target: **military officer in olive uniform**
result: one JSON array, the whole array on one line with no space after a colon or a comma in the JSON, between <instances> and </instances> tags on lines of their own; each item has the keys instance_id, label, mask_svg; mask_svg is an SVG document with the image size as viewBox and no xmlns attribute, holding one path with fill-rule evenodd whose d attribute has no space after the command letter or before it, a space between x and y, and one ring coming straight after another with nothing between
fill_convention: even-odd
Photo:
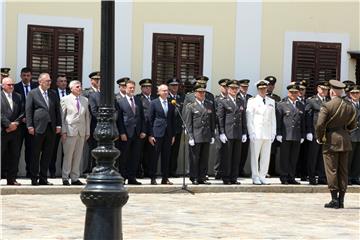
<instances>
[{"instance_id":1,"label":"military officer in olive uniform","mask_svg":"<svg viewBox=\"0 0 360 240\"><path fill-rule=\"evenodd\" d=\"M348 99L352 98L350 96L350 90L355 84L356 83L350 80L346 80L342 82L346 85L346 86L344 90L345 91L345 95L344 98L348 98Z\"/></svg>"},{"instance_id":2,"label":"military officer in olive uniform","mask_svg":"<svg viewBox=\"0 0 360 240\"><path fill-rule=\"evenodd\" d=\"M214 171L215 179L221 179L221 174L222 172L220 164L222 160L220 160L226 156L226 152L224 146L224 144L220 141L219 136L219 124L217 116L215 119L216 126L215 129L215 154L214 167ZM225 79L220 79L218 82L220 89L220 94L216 96L215 97L215 109L218 109L219 101L223 99L227 98L228 91L227 82L231 80L230 79L224 78Z\"/></svg>"},{"instance_id":3,"label":"military officer in olive uniform","mask_svg":"<svg viewBox=\"0 0 360 240\"><path fill-rule=\"evenodd\" d=\"M190 150L189 152L190 158L190 179L194 185L201 184L210 184L206 179L207 168L208 164L210 143L212 145L215 141L214 137L215 135L215 115L212 104L205 99L206 90L205 85L197 84L194 88L195 101L187 105L185 111L185 121L188 129Z\"/></svg>"},{"instance_id":4,"label":"military officer in olive uniform","mask_svg":"<svg viewBox=\"0 0 360 240\"><path fill-rule=\"evenodd\" d=\"M357 120L357 114L356 110L351 103L341 98L341 96L346 85L337 80L330 80L329 83L331 87L330 92L331 101L323 104L321 108L315 130L317 141L323 144L323 156L325 165L325 169L328 185L331 195L331 201L323 206L327 208L344 208L344 197L347 189L348 177L348 157L349 153L352 149L351 140L349 132L356 128Z\"/></svg>"},{"instance_id":5,"label":"military officer in olive uniform","mask_svg":"<svg viewBox=\"0 0 360 240\"><path fill-rule=\"evenodd\" d=\"M313 185L320 184L326 184L323 160L322 158L321 145L315 141L317 137L315 134L315 126L317 122L320 109L323 104L329 100L328 98L329 84L327 81L319 81L317 85L317 94L307 99L307 103L305 109L306 115L306 138L308 142L307 166L309 179L309 184ZM317 182L316 175L316 168L318 168L318 175L319 177Z\"/></svg>"},{"instance_id":6,"label":"military officer in olive uniform","mask_svg":"<svg viewBox=\"0 0 360 240\"><path fill-rule=\"evenodd\" d=\"M239 82L236 80L227 81L228 90L228 94L227 98L220 100L217 110L217 116L219 123L220 137L220 141L224 144L224 148L227 153L225 157L221 159L222 179L224 184L241 184L237 180L240 160L242 143L247 140L246 113L243 100L237 97L239 86Z\"/></svg>"},{"instance_id":7,"label":"military officer in olive uniform","mask_svg":"<svg viewBox=\"0 0 360 240\"><path fill-rule=\"evenodd\" d=\"M170 165L170 176L172 177L176 177L177 175L176 170L177 172L177 165L180 143L183 129L182 126L182 121L180 115L178 114L182 112L182 111L185 94L179 93L179 90L180 80L176 78L172 78L167 81L169 92L168 100L171 104L174 99L178 107L177 107L179 111L175 111L175 141L171 148Z\"/></svg>"},{"instance_id":8,"label":"military officer in olive uniform","mask_svg":"<svg viewBox=\"0 0 360 240\"><path fill-rule=\"evenodd\" d=\"M249 145L250 141L248 134L247 136L247 140L246 141L242 143L241 158L240 157L239 172L239 176L242 177L248 177L248 173L247 175L244 171L244 167L248 156ZM248 99L249 99L253 96L249 94L248 93L248 89L250 80L248 79L242 79L240 80L239 81L240 86L239 90L238 97L239 98L243 101L244 105L243 106L245 110L246 111Z\"/></svg>"},{"instance_id":9,"label":"military officer in olive uniform","mask_svg":"<svg viewBox=\"0 0 360 240\"><path fill-rule=\"evenodd\" d=\"M352 152L350 152L349 157L349 184L353 184L360 185L360 178L359 180L360 174L360 101L359 103L360 95L360 86L358 85L353 85L350 90L349 93L350 97L350 101L354 107L357 111L357 128L350 133L352 145Z\"/></svg>"},{"instance_id":10,"label":"military officer in olive uniform","mask_svg":"<svg viewBox=\"0 0 360 240\"><path fill-rule=\"evenodd\" d=\"M266 95L271 98L276 102L280 102L281 101L281 97L277 95L274 93L273 92L277 80L276 77L272 76L268 76L263 79L269 82L267 90L267 94Z\"/></svg>"},{"instance_id":11,"label":"military officer in olive uniform","mask_svg":"<svg viewBox=\"0 0 360 240\"><path fill-rule=\"evenodd\" d=\"M89 98L90 93L97 92L101 91L100 90L100 85L101 75L99 71L96 71L89 74L89 75L91 86L90 88L85 88L82 92L83 96Z\"/></svg>"},{"instance_id":12,"label":"military officer in olive uniform","mask_svg":"<svg viewBox=\"0 0 360 240\"><path fill-rule=\"evenodd\" d=\"M300 88L298 84L292 83L287 86L288 92L288 98L278 103L277 108L277 135L276 137L277 141L281 143L280 148L280 180L282 184L301 184L295 180L296 166L299 154L300 148L300 144L303 143L305 135L305 121L304 114L305 116L304 105L298 100L298 96Z\"/></svg>"}]
</instances>

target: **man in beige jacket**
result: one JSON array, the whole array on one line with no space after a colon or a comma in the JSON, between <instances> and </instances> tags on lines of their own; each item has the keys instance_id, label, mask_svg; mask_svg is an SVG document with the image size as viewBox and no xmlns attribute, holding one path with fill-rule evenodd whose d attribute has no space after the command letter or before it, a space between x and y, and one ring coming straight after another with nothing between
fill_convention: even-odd
<instances>
[{"instance_id":1,"label":"man in beige jacket","mask_svg":"<svg viewBox=\"0 0 360 240\"><path fill-rule=\"evenodd\" d=\"M90 134L90 116L87 98L81 95L81 83L76 80L70 82L69 86L72 93L61 99L62 119L62 139L64 151L64 155L62 173L63 185L70 185L69 180L69 175L71 180L71 185L84 185L79 179L80 173L80 163L82 156L84 143L88 138Z\"/></svg>"}]
</instances>

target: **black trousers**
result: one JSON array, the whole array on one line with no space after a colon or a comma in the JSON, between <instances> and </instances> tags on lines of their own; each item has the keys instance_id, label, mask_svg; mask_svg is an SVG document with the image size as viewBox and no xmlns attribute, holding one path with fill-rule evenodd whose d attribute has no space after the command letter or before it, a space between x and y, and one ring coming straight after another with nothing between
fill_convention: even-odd
<instances>
[{"instance_id":1,"label":"black trousers","mask_svg":"<svg viewBox=\"0 0 360 240\"><path fill-rule=\"evenodd\" d=\"M127 141L121 141L121 145L123 146L123 149L120 156L120 160L119 169L121 174L124 178L131 179L135 179L136 177L139 161L140 153L139 149L140 144L140 140L139 137L134 135L134 136L127 139Z\"/></svg>"},{"instance_id":2,"label":"black trousers","mask_svg":"<svg viewBox=\"0 0 360 240\"><path fill-rule=\"evenodd\" d=\"M168 178L169 176L169 165L170 157L171 145L172 137L165 134L163 137L155 138L156 141L155 146L155 155L154 159L152 159L150 164L149 165L149 174L151 178L155 178L156 177L157 167L157 163L160 156L161 156L161 170L162 178Z\"/></svg>"},{"instance_id":3,"label":"black trousers","mask_svg":"<svg viewBox=\"0 0 360 240\"><path fill-rule=\"evenodd\" d=\"M91 172L92 170L96 165L96 161L94 157L92 156L91 151L97 147L97 142L93 136L91 133L87 141L88 145L88 151L87 167L85 171L86 172Z\"/></svg>"},{"instance_id":4,"label":"black trousers","mask_svg":"<svg viewBox=\"0 0 360 240\"><path fill-rule=\"evenodd\" d=\"M271 146L270 159L269 165L268 174L272 176L276 176L277 175L276 168L276 158L277 152L281 143L279 142L275 139L272 144Z\"/></svg>"},{"instance_id":5,"label":"black trousers","mask_svg":"<svg viewBox=\"0 0 360 240\"><path fill-rule=\"evenodd\" d=\"M19 126L20 134L20 149L22 146L24 140L26 142L24 143L25 149L25 154L24 158L25 158L26 169L27 175L31 175L30 172L30 165L31 165L34 153L33 152L33 146L34 136L29 134L25 123L21 123Z\"/></svg>"},{"instance_id":6,"label":"black trousers","mask_svg":"<svg viewBox=\"0 0 360 240\"><path fill-rule=\"evenodd\" d=\"M189 171L190 179L193 180L197 179L202 181L205 180L207 169L208 164L209 154L210 143L206 142L204 143L196 143L195 146L190 146L189 149L190 166Z\"/></svg>"},{"instance_id":7,"label":"black trousers","mask_svg":"<svg viewBox=\"0 0 360 240\"><path fill-rule=\"evenodd\" d=\"M55 139L56 135L55 132L49 124L46 129L45 133L41 134L35 133L34 140L34 151L33 160L31 164L31 177L32 179L36 179L40 177L40 179L46 180L47 178L47 173L49 165L50 160L52 156ZM39 170L40 167L40 172Z\"/></svg>"},{"instance_id":8,"label":"black trousers","mask_svg":"<svg viewBox=\"0 0 360 240\"><path fill-rule=\"evenodd\" d=\"M170 162L170 173L172 176L176 176L177 166L179 150L182 133L179 133L175 135L175 139L174 143L171 147Z\"/></svg>"},{"instance_id":9,"label":"black trousers","mask_svg":"<svg viewBox=\"0 0 360 240\"><path fill-rule=\"evenodd\" d=\"M306 178L307 175L308 177L307 164L307 157L309 146L309 141L305 140L300 146L299 155L298 161L296 169L296 176L304 178Z\"/></svg>"},{"instance_id":10,"label":"black trousers","mask_svg":"<svg viewBox=\"0 0 360 240\"><path fill-rule=\"evenodd\" d=\"M150 144L148 140L148 136L144 137L146 138L140 140L139 147L139 151L140 155L139 157L138 174L141 176L148 177L150 176L149 172L150 164L152 164L154 162L155 156L155 147ZM156 171L155 174L156 176Z\"/></svg>"},{"instance_id":11,"label":"black trousers","mask_svg":"<svg viewBox=\"0 0 360 240\"><path fill-rule=\"evenodd\" d=\"M349 167L349 179L354 180L359 179L360 175L360 142L352 142L352 150L349 154L349 159L348 163Z\"/></svg>"},{"instance_id":12,"label":"black trousers","mask_svg":"<svg viewBox=\"0 0 360 240\"><path fill-rule=\"evenodd\" d=\"M221 163L223 160L223 159L227 157L227 153L223 143L220 141L218 133L215 138L215 152L214 169L214 173L215 177L220 177L223 175L223 171L221 168Z\"/></svg>"},{"instance_id":13,"label":"black trousers","mask_svg":"<svg viewBox=\"0 0 360 240\"><path fill-rule=\"evenodd\" d=\"M237 178L239 174L239 168L241 153L241 149L242 145L241 140L235 139L229 139L224 145L225 150L227 154L226 158L222 159L221 166L222 171L223 169L222 179L225 181L235 181Z\"/></svg>"},{"instance_id":14,"label":"black trousers","mask_svg":"<svg viewBox=\"0 0 360 240\"><path fill-rule=\"evenodd\" d=\"M250 142L249 137L248 137L246 142L242 143L241 150L241 154L239 166L239 175L244 173L244 168L248 155L249 144Z\"/></svg>"},{"instance_id":15,"label":"black trousers","mask_svg":"<svg viewBox=\"0 0 360 240\"><path fill-rule=\"evenodd\" d=\"M296 166L298 159L300 147L300 140L298 141L289 141L285 140L281 143L280 148L280 179L282 180L293 179L295 178Z\"/></svg>"},{"instance_id":16,"label":"black trousers","mask_svg":"<svg viewBox=\"0 0 360 240\"><path fill-rule=\"evenodd\" d=\"M5 174L8 181L12 181L16 180L20 155L21 145L21 134L20 129L18 129L14 131L7 134L4 130L1 134L1 169L5 171L4 173Z\"/></svg>"},{"instance_id":17,"label":"black trousers","mask_svg":"<svg viewBox=\"0 0 360 240\"><path fill-rule=\"evenodd\" d=\"M54 146L52 157L49 164L49 170L50 174L55 174L56 172L56 163L57 159L58 147L60 142L61 136L60 134L56 134ZM61 148L61 167L62 165L64 153L63 152L63 148Z\"/></svg>"},{"instance_id":18,"label":"black trousers","mask_svg":"<svg viewBox=\"0 0 360 240\"><path fill-rule=\"evenodd\" d=\"M308 146L307 159L308 159L307 166L308 171L309 179L311 179L315 178L316 174L318 174L319 178L325 178L325 174L323 158L322 150L322 146L315 141L317 140L312 140L314 141L309 142Z\"/></svg>"}]
</instances>

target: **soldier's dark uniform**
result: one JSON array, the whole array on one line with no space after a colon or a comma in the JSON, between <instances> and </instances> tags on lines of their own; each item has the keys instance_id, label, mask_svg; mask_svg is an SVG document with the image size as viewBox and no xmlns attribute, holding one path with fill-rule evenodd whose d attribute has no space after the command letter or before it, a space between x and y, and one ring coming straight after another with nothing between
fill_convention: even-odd
<instances>
[{"instance_id":1,"label":"soldier's dark uniform","mask_svg":"<svg viewBox=\"0 0 360 240\"><path fill-rule=\"evenodd\" d=\"M244 107L244 103L241 99L236 97L236 94L233 98L228 94L227 98L220 100L217 110L217 117L219 122L220 136L223 134L226 136L227 140L224 144L224 148L227 153L225 157L221 159L222 179L224 184L240 184L237 180L239 173L239 166L241 154L242 140L243 135L247 135L246 118L246 111ZM227 86L231 88L239 88L239 84L237 80L227 81Z\"/></svg>"},{"instance_id":2,"label":"soldier's dark uniform","mask_svg":"<svg viewBox=\"0 0 360 240\"><path fill-rule=\"evenodd\" d=\"M268 174L271 176L277 175L276 172L276 166L275 161L276 163L276 157L277 151L280 145L280 143L275 139L271 146L271 150L269 167ZM274 100L276 104L281 101L281 97L271 91L272 92L267 92L267 94L266 95ZM268 81L269 83L269 85L275 85L277 80L274 76L267 76L264 80Z\"/></svg>"},{"instance_id":3,"label":"soldier's dark uniform","mask_svg":"<svg viewBox=\"0 0 360 240\"><path fill-rule=\"evenodd\" d=\"M360 185L360 178L359 180L360 174L360 102L349 99L352 104L356 110L357 112L357 128L350 132L351 139L352 145L352 150L349 155L349 184L355 184ZM350 91L350 95L355 94L360 94L360 87L359 85L355 85L351 87Z\"/></svg>"},{"instance_id":4,"label":"soldier's dark uniform","mask_svg":"<svg viewBox=\"0 0 360 240\"><path fill-rule=\"evenodd\" d=\"M139 169L138 177L144 177L142 176L148 177L149 175L149 164L155 156L155 150L154 146L151 145L148 140L148 137L145 137L145 139L142 139L141 142L139 149L140 152ZM139 98L142 104L145 120L145 128L147 132L146 133L148 136L150 124L149 119L150 102L157 97L152 95L147 96L142 93L140 93L135 96L135 98ZM140 80L139 85L142 87L148 86L152 86L152 80L147 78Z\"/></svg>"},{"instance_id":5,"label":"soldier's dark uniform","mask_svg":"<svg viewBox=\"0 0 360 240\"><path fill-rule=\"evenodd\" d=\"M325 207L330 208L344 208L344 198L347 187L348 177L348 157L349 153L352 149L349 131L350 131L356 128L357 120L357 114L355 108L347 101L341 98L340 95L335 92L345 88L346 85L336 80L330 80L329 82L334 92L332 99L328 102L323 104L321 108L315 130L316 131L317 141L323 144L323 155L327 180L332 199L329 203L325 204Z\"/></svg>"},{"instance_id":6,"label":"soldier's dark uniform","mask_svg":"<svg viewBox=\"0 0 360 240\"><path fill-rule=\"evenodd\" d=\"M222 172L220 163L222 158L226 157L226 153L227 153L224 148L224 144L220 141L219 136L219 124L217 116L215 119L215 154L214 167L214 171L215 179L221 179L221 176ZM218 105L220 100L224 99L228 96L224 96L221 92L219 95L215 96L215 110L218 109ZM231 80L229 79L219 79L218 84L222 87L226 87L227 82Z\"/></svg>"},{"instance_id":7,"label":"soldier's dark uniform","mask_svg":"<svg viewBox=\"0 0 360 240\"><path fill-rule=\"evenodd\" d=\"M176 173L177 169L177 165L179 150L181 138L183 130L182 126L183 124L180 116L179 113L181 113L183 108L183 104L185 96L181 93L176 93L178 94L174 95L169 91L169 94L168 99L170 104L172 100L175 100L178 107L176 108L179 109L175 111L175 140L172 146L171 145L170 164L170 176L175 177L178 175ZM168 86L169 85L178 85L180 84L180 80L175 78L172 78L167 81Z\"/></svg>"},{"instance_id":8,"label":"soldier's dark uniform","mask_svg":"<svg viewBox=\"0 0 360 240\"><path fill-rule=\"evenodd\" d=\"M306 116L306 133L314 135L312 141L308 141L307 162L307 167L309 179L309 184L313 185L320 184L326 184L324 166L321 149L321 145L316 142L316 138L317 138L315 130L315 126L317 122L320 109L323 104L329 100L328 97L322 97L318 94L307 99L307 103L305 108ZM329 85L327 81L318 81L318 87L325 89L329 89ZM317 168L318 182L316 179L316 170Z\"/></svg>"},{"instance_id":9,"label":"soldier's dark uniform","mask_svg":"<svg viewBox=\"0 0 360 240\"><path fill-rule=\"evenodd\" d=\"M119 79L115 82L120 86L118 87L122 86L126 86L126 82L131 79L127 78L129 77L123 77ZM125 97L126 94L124 94L119 91L119 92L115 94L115 99L118 100L121 98Z\"/></svg>"},{"instance_id":10,"label":"soldier's dark uniform","mask_svg":"<svg viewBox=\"0 0 360 240\"><path fill-rule=\"evenodd\" d=\"M190 180L195 184L210 184L206 180L207 167L208 163L209 155L210 142L214 142L215 120L215 114L213 110L213 105L206 98L202 104L197 99L193 102L188 104L185 111L185 119L187 127L189 131L189 138L195 141L195 145L190 147L189 156L190 154ZM194 86L194 91L206 91L205 85L198 84Z\"/></svg>"},{"instance_id":11,"label":"soldier's dark uniform","mask_svg":"<svg viewBox=\"0 0 360 240\"><path fill-rule=\"evenodd\" d=\"M86 88L82 91L82 95L86 97L87 98L89 98L90 93L96 92L94 91L96 90L92 87L88 87L90 88ZM96 71L89 74L90 81L91 80L100 80L101 76L99 71Z\"/></svg>"},{"instance_id":12,"label":"soldier's dark uniform","mask_svg":"<svg viewBox=\"0 0 360 240\"><path fill-rule=\"evenodd\" d=\"M248 177L248 176L244 171L244 167L248 156L249 146L250 140L248 135L247 134L247 139L246 141L242 143L242 147L240 160L239 167L239 176L242 177ZM241 91L241 88L238 94L238 98L240 98L243 102L243 106L245 110L246 111L248 99L249 99L253 96L252 95L245 93L247 94L243 94ZM239 81L240 87L244 86L242 87L248 87L250 80L248 79L242 79L240 80Z\"/></svg>"},{"instance_id":13,"label":"soldier's dark uniform","mask_svg":"<svg viewBox=\"0 0 360 240\"><path fill-rule=\"evenodd\" d=\"M280 146L280 179L282 184L300 184L295 180L296 166L299 154L301 142L305 141L304 140L305 134L305 117L304 119L305 112L304 105L299 101L295 99L295 103L291 102L290 98L286 99L277 104L277 139L280 135L282 139ZM288 91L292 91L299 92L299 84L291 84L287 87Z\"/></svg>"}]
</instances>

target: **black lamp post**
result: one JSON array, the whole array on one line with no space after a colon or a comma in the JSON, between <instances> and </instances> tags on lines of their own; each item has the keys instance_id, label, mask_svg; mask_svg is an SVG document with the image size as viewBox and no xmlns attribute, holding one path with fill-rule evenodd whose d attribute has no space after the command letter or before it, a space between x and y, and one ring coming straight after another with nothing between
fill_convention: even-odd
<instances>
[{"instance_id":1,"label":"black lamp post","mask_svg":"<svg viewBox=\"0 0 360 240\"><path fill-rule=\"evenodd\" d=\"M120 152L114 146L114 140L118 135L118 133L115 122L114 95L114 14L115 1L113 1L101 1L101 97L100 104L97 115L97 125L94 134L95 139L98 141L98 146L92 151L92 155L96 160L97 163L92 172L87 178L87 183L81 194L81 200L87 206L84 235L84 239L104 239L108 240L117 239L122 239L122 208L128 200L128 194L124 186L124 180L114 167L115 159L119 156Z\"/></svg>"}]
</instances>

